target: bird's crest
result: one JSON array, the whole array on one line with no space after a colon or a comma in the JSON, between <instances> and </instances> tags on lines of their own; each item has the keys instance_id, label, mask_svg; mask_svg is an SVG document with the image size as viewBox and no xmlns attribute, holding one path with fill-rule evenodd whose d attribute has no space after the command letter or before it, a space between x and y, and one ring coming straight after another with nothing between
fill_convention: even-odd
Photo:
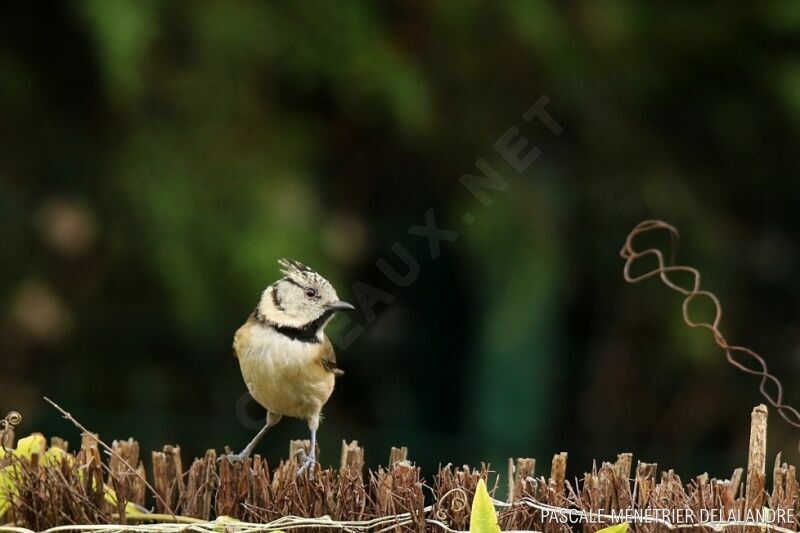
<instances>
[{"instance_id":1,"label":"bird's crest","mask_svg":"<svg viewBox=\"0 0 800 533\"><path fill-rule=\"evenodd\" d=\"M298 261L283 258L278 260L278 264L282 267L281 272L287 277L299 283L305 282L317 282L325 279L309 267Z\"/></svg>"}]
</instances>

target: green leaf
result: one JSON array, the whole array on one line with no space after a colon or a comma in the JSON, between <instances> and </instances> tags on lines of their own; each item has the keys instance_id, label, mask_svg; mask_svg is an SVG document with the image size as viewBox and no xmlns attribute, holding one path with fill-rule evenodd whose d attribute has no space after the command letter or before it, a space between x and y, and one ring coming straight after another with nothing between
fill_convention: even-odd
<instances>
[{"instance_id":1,"label":"green leaf","mask_svg":"<svg viewBox=\"0 0 800 533\"><path fill-rule=\"evenodd\" d=\"M628 523L622 523L621 524L617 524L601 529L595 533L626 533L628 529L629 525Z\"/></svg>"},{"instance_id":2,"label":"green leaf","mask_svg":"<svg viewBox=\"0 0 800 533\"><path fill-rule=\"evenodd\" d=\"M477 486L476 491L471 510L470 527L469 531L472 533L500 533L497 516L494 506L483 479L480 479Z\"/></svg>"},{"instance_id":3,"label":"green leaf","mask_svg":"<svg viewBox=\"0 0 800 533\"><path fill-rule=\"evenodd\" d=\"M4 516L10 505L11 501L17 494L17 485L21 471L19 463L15 463L6 466L0 469L0 517ZM42 455L46 448L46 439L41 433L35 433L19 440L14 450L10 450L10 454L16 458L21 460L30 461L33 455ZM4 452L3 456L8 455Z\"/></svg>"},{"instance_id":4,"label":"green leaf","mask_svg":"<svg viewBox=\"0 0 800 533\"><path fill-rule=\"evenodd\" d=\"M0 469L0 518L2 518L10 505L11 498L13 497L16 486L14 479L15 471L14 466L10 465Z\"/></svg>"},{"instance_id":5,"label":"green leaf","mask_svg":"<svg viewBox=\"0 0 800 533\"><path fill-rule=\"evenodd\" d=\"M10 506L12 498L17 495L17 483L20 473L20 468L19 464L13 464L0 468L0 518L3 517Z\"/></svg>"}]
</instances>

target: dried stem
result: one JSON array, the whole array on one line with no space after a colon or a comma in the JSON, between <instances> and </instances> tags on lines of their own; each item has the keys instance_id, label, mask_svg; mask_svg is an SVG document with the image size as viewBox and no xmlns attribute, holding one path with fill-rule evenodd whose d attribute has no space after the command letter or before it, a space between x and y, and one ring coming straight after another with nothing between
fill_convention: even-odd
<instances>
[{"instance_id":1,"label":"dried stem","mask_svg":"<svg viewBox=\"0 0 800 533\"><path fill-rule=\"evenodd\" d=\"M99 445L103 447L105 451L117 459L129 469L151 492L167 512L170 516L174 516L174 512L168 504L139 471L139 470L131 465L115 451L81 424L68 412L56 403L47 397L42 398L61 413L63 417L74 425L85 435L92 435Z\"/></svg>"}]
</instances>

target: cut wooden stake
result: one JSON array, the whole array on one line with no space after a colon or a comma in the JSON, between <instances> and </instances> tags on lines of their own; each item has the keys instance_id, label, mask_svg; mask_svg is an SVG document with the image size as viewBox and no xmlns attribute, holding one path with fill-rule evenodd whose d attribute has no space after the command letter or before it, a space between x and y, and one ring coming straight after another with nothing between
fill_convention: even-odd
<instances>
[{"instance_id":1,"label":"cut wooden stake","mask_svg":"<svg viewBox=\"0 0 800 533\"><path fill-rule=\"evenodd\" d=\"M644 508L650 503L655 486L655 479L657 471L657 463L647 463L639 462L637 466L635 485L636 499L637 503L640 508Z\"/></svg>"},{"instance_id":2,"label":"cut wooden stake","mask_svg":"<svg viewBox=\"0 0 800 533\"><path fill-rule=\"evenodd\" d=\"M270 488L270 474L267 462L257 455L253 457L252 466L248 479L250 486L248 491L247 512L244 518L248 521L258 521L260 512L255 510L265 510L270 508L273 500Z\"/></svg>"},{"instance_id":3,"label":"cut wooden stake","mask_svg":"<svg viewBox=\"0 0 800 533\"><path fill-rule=\"evenodd\" d=\"M146 481L146 470L143 462L140 461L135 474L129 473L132 477L132 487L130 497L130 501L143 505L144 505L146 495L148 487Z\"/></svg>"},{"instance_id":4,"label":"cut wooden stake","mask_svg":"<svg viewBox=\"0 0 800 533\"><path fill-rule=\"evenodd\" d=\"M614 467L616 475L621 479L630 479L631 475L632 461L632 453L622 453L617 455L617 460Z\"/></svg>"},{"instance_id":5,"label":"cut wooden stake","mask_svg":"<svg viewBox=\"0 0 800 533\"><path fill-rule=\"evenodd\" d=\"M358 445L358 441L355 440L348 444L344 439L342 442L342 447L340 465L340 470L350 469L359 473L363 472L364 462L364 449Z\"/></svg>"},{"instance_id":6,"label":"cut wooden stake","mask_svg":"<svg viewBox=\"0 0 800 533\"><path fill-rule=\"evenodd\" d=\"M514 481L515 469L515 464L513 458L508 458L507 467L507 499L508 503L513 503L515 495L515 485Z\"/></svg>"},{"instance_id":7,"label":"cut wooden stake","mask_svg":"<svg viewBox=\"0 0 800 533\"><path fill-rule=\"evenodd\" d=\"M169 499L168 495L169 489L169 482L167 478L166 455L162 452L152 451L153 484L160 498L157 502L157 513L164 513L166 505L168 505Z\"/></svg>"},{"instance_id":8,"label":"cut wooden stake","mask_svg":"<svg viewBox=\"0 0 800 533\"><path fill-rule=\"evenodd\" d=\"M119 499L126 499L139 505L144 505L145 487L143 480L133 473L144 469L140 462L140 450L138 442L129 439L125 441L112 441L112 448L116 454L111 455L109 461L109 470L110 482L114 485L114 481L122 486L122 490L117 490Z\"/></svg>"},{"instance_id":9,"label":"cut wooden stake","mask_svg":"<svg viewBox=\"0 0 800 533\"><path fill-rule=\"evenodd\" d=\"M395 463L407 461L408 451L408 447L392 447L390 453L389 466L396 464Z\"/></svg>"},{"instance_id":10,"label":"cut wooden stake","mask_svg":"<svg viewBox=\"0 0 800 533\"><path fill-rule=\"evenodd\" d=\"M797 506L798 496L798 484L794 466L788 465L781 460L781 453L778 453L775 461L775 465L773 471L773 488L772 493L769 498L769 509L776 511L776 525L780 527L791 529L795 529L794 525L794 512Z\"/></svg>"},{"instance_id":11,"label":"cut wooden stake","mask_svg":"<svg viewBox=\"0 0 800 533\"><path fill-rule=\"evenodd\" d=\"M66 452L69 451L69 442L61 438L57 437L51 437L50 448L57 448L62 450Z\"/></svg>"},{"instance_id":12,"label":"cut wooden stake","mask_svg":"<svg viewBox=\"0 0 800 533\"><path fill-rule=\"evenodd\" d=\"M731 486L731 480L715 480L716 488L715 486L716 496L719 501L720 508L724 516L731 516L731 512L735 512L736 505L735 500Z\"/></svg>"},{"instance_id":13,"label":"cut wooden stake","mask_svg":"<svg viewBox=\"0 0 800 533\"><path fill-rule=\"evenodd\" d=\"M81 437L81 450L85 450L92 449L97 450L99 438L98 434L89 432L84 432Z\"/></svg>"},{"instance_id":14,"label":"cut wooden stake","mask_svg":"<svg viewBox=\"0 0 800 533\"><path fill-rule=\"evenodd\" d=\"M547 484L546 502L552 506L561 507L564 503L564 499L567 453L562 451L561 453L554 455L551 465L551 471L550 478ZM554 533L561 530L560 525L551 521L544 523L544 529L545 533Z\"/></svg>"},{"instance_id":15,"label":"cut wooden stake","mask_svg":"<svg viewBox=\"0 0 800 533\"><path fill-rule=\"evenodd\" d=\"M412 465L407 460L394 463L386 469L380 467L377 472L371 476L370 484L373 492L376 496L377 510L381 515L392 515L405 512L410 513L410 519L413 525L411 530L424 531L425 527L424 494L422 490L423 485L420 478L420 469Z\"/></svg>"},{"instance_id":16,"label":"cut wooden stake","mask_svg":"<svg viewBox=\"0 0 800 533\"><path fill-rule=\"evenodd\" d=\"M613 482L617 500L620 509L625 509L632 508L633 503L632 498L631 482L632 454L629 453L618 454L616 463L613 465L614 477Z\"/></svg>"},{"instance_id":17,"label":"cut wooden stake","mask_svg":"<svg viewBox=\"0 0 800 533\"><path fill-rule=\"evenodd\" d=\"M253 459L249 458L244 461L233 462L224 459L219 462L219 483L216 495L216 512L217 516L229 516L238 519L242 516L240 489L243 480L246 487L246 477L242 474L248 471L252 460Z\"/></svg>"},{"instance_id":18,"label":"cut wooden stake","mask_svg":"<svg viewBox=\"0 0 800 533\"><path fill-rule=\"evenodd\" d=\"M731 493L731 497L735 499L740 497L741 483L743 475L744 470L740 466L734 470L730 479L730 484L729 489Z\"/></svg>"},{"instance_id":19,"label":"cut wooden stake","mask_svg":"<svg viewBox=\"0 0 800 533\"><path fill-rule=\"evenodd\" d=\"M563 497L565 487L564 485L566 473L567 454L566 452L562 452L553 456L551 468L551 474L549 483L550 487L550 491L554 497L550 503L553 505L558 505L558 501Z\"/></svg>"},{"instance_id":20,"label":"cut wooden stake","mask_svg":"<svg viewBox=\"0 0 800 533\"><path fill-rule=\"evenodd\" d=\"M118 441L116 440L112 442L112 448L116 453L116 455L112 455L109 460L109 466L112 473L116 475L124 472L130 472L131 469L136 469L138 466L140 453L139 444L131 438L126 441Z\"/></svg>"},{"instance_id":21,"label":"cut wooden stake","mask_svg":"<svg viewBox=\"0 0 800 533\"><path fill-rule=\"evenodd\" d=\"M212 495L216 486L216 451L208 450L203 459L195 459L189 471L186 493L186 502L183 511L186 516L207 520L211 519L211 511ZM223 462L228 460L223 458Z\"/></svg>"},{"instance_id":22,"label":"cut wooden stake","mask_svg":"<svg viewBox=\"0 0 800 533\"><path fill-rule=\"evenodd\" d=\"M751 427L745 498L745 510L750 511L760 510L763 504L765 485L766 448L767 428L767 406L760 404L753 409L751 416Z\"/></svg>"},{"instance_id":23,"label":"cut wooden stake","mask_svg":"<svg viewBox=\"0 0 800 533\"><path fill-rule=\"evenodd\" d=\"M508 502L512 503L523 496L528 485L528 479L533 478L535 470L535 459L531 458L517 458L515 466L513 459L509 458L508 481Z\"/></svg>"},{"instance_id":24,"label":"cut wooden stake","mask_svg":"<svg viewBox=\"0 0 800 533\"><path fill-rule=\"evenodd\" d=\"M165 503L165 509L158 508L160 513L166 513L168 509L175 509L176 505L183 495L185 490L182 464L180 456L180 446L168 446L163 447L163 452L152 452L154 483L154 487ZM161 502L157 502L157 506L162 505Z\"/></svg>"},{"instance_id":25,"label":"cut wooden stake","mask_svg":"<svg viewBox=\"0 0 800 533\"><path fill-rule=\"evenodd\" d=\"M82 433L81 446L81 454L83 458L83 464L87 465L91 464L99 466L101 463L101 458L98 446L99 438L98 434L86 432Z\"/></svg>"}]
</instances>

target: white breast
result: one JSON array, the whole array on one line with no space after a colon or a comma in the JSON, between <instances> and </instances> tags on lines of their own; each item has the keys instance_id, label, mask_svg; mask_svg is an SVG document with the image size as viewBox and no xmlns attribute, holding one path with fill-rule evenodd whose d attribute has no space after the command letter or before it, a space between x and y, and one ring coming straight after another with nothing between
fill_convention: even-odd
<instances>
[{"instance_id":1,"label":"white breast","mask_svg":"<svg viewBox=\"0 0 800 533\"><path fill-rule=\"evenodd\" d=\"M314 370L319 364L319 344L306 343L291 339L269 327L253 324L245 342L237 348L241 371L249 391L255 400L271 412L282 415L304 418L318 414L332 392L333 384L333 375L322 374Z\"/></svg>"}]
</instances>

